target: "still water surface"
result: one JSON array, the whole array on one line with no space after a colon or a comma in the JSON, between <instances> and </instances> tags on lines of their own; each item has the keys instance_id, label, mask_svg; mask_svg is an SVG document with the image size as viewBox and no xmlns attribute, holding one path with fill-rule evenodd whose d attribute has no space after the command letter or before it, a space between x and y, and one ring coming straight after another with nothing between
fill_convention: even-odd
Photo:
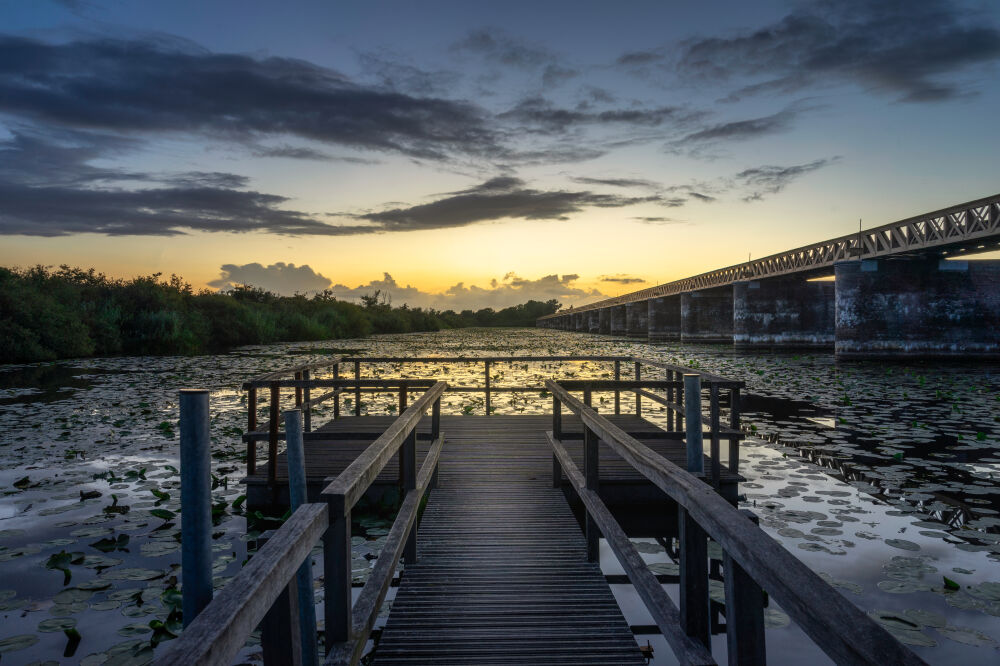
<instances>
[{"instance_id":1,"label":"still water surface","mask_svg":"<svg viewBox=\"0 0 1000 666\"><path fill-rule=\"evenodd\" d=\"M182 387L210 388L216 485L215 576L219 587L238 571L248 549L241 488L245 399L238 386L244 379L280 367L321 360L337 350L380 356L545 354L635 355L689 365L745 381L744 422L754 434L741 448L744 506L760 515L762 528L932 663L997 663L1000 652L1000 364L836 362L828 353L741 353L724 346L650 345L622 339L533 329L479 329L329 342L249 347L218 356L96 359L0 368L0 656L3 664L53 663L138 664L150 662L156 645L176 630L175 593L180 557L176 390ZM541 384L546 377L611 377L610 363L496 364L491 375L495 386ZM825 659L773 602L767 616L769 662L790 664ZM354 576L363 581L378 553L392 517L372 512L355 525ZM378 367L381 376L438 376L454 384L481 385L482 364ZM493 395L496 413L546 413L551 403L539 393ZM629 586L613 586L631 624L652 622ZM445 413L484 413L482 395L447 394ZM644 539L640 548L655 570L669 574L677 568L659 545ZM387 413L397 398L389 394L364 398L364 413ZM649 636L659 664L674 663L662 638ZM605 544L601 564L608 574L621 571ZM665 412L646 401L645 418L665 423ZM253 661L259 650L251 641L243 657ZM724 660L724 635L719 635L715 655ZM623 412L633 407L623 393Z\"/></svg>"}]
</instances>

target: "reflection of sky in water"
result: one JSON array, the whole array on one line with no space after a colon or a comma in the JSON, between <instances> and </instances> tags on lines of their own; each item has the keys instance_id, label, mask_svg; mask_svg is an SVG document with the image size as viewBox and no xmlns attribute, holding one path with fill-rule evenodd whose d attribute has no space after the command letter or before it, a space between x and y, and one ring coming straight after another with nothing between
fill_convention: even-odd
<instances>
[{"instance_id":1,"label":"reflection of sky in water","mask_svg":"<svg viewBox=\"0 0 1000 666\"><path fill-rule=\"evenodd\" d=\"M210 388L216 476L229 482L214 493L230 505L218 528L217 576L232 576L245 556L245 520L230 507L242 492L239 433L246 426L242 380L272 369L330 358L312 351L338 347L369 355L631 354L697 366L748 382L745 394L781 398L747 414L743 422L757 426L757 434L823 453L823 459L862 461L846 471L822 468L796 455L794 449L756 440L741 447L747 504L762 517L762 528L815 570L832 578L846 596L866 610L923 610L1000 640L995 591L977 584L1000 580L995 538L999 433L996 367L953 364L921 366L866 364L836 365L828 355L744 355L725 347L654 346L617 339L537 330L511 329L388 336L358 340L245 348L228 355L185 358L116 358L3 368L0 377L0 607L0 641L19 635L38 637L32 648L3 653L4 663L21 664L41 658L75 664L89 654L93 664L114 652L142 655L149 640L149 620L167 615L159 597L179 561L174 526L149 512L159 509L178 512L176 389L196 386ZM612 363L497 363L490 368L493 386L541 385L550 376L612 378ZM920 632L938 647L917 649L931 663L988 662L997 654L991 645L974 648L975 634L951 633L951 639L924 625ZM453 385L482 386L483 364L413 365L364 365L364 376L437 377ZM770 663L800 663L817 653L796 627L768 628ZM61 549L91 558L70 566L72 584L111 585L76 604L58 603L64 575L43 565ZM523 394L494 393L495 413L548 413L552 401L539 390ZM356 575L363 578L377 551L383 523L373 522L356 533ZM39 624L55 617L72 617L83 638L74 657L62 658L66 636L38 630ZM483 394L445 394L445 413L484 413ZM615 586L615 593L632 624L649 624L648 615L628 586ZM397 392L362 395L363 413L384 413L398 402ZM947 497L963 500L962 518L950 528L932 517L954 515ZM658 655L655 663L672 663L662 637L648 636ZM126 547L103 552L91 544L128 535ZM644 414L653 421L665 423L665 412L644 400ZM604 413L613 410L612 394L595 394L595 406ZM961 583L963 591L944 595L942 575ZM601 560L607 572L619 572L610 551ZM316 409L314 423L332 415L332 404ZM783 413L775 407L807 397L809 401ZM632 395L622 394L622 412L633 410ZM644 554L651 563L667 559L663 552ZM80 492L100 491L100 497L81 500ZM633 367L623 363L622 378L632 377ZM26 476L29 481L22 491L13 486ZM171 495L160 501L151 490Z\"/></svg>"}]
</instances>

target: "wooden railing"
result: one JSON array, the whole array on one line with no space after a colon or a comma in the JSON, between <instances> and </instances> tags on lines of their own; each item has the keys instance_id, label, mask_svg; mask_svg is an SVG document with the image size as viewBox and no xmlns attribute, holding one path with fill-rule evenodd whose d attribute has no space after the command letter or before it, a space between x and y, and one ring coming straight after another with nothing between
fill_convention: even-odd
<instances>
[{"instance_id":1,"label":"wooden railing","mask_svg":"<svg viewBox=\"0 0 1000 666\"><path fill-rule=\"evenodd\" d=\"M709 394L708 413L702 416L703 423L708 426L713 449L712 460L718 462L717 447L720 439L728 441L728 465L733 474L738 472L740 429L740 393L743 382L674 364L631 356L553 355L549 356L427 357L337 357L317 363L298 366L261 375L246 382L248 418L247 432L241 437L247 446L247 475L255 475L257 466L257 442L267 441L268 481L275 485L279 444L285 437L280 428L280 408L282 389L295 391L295 406L303 411L306 441L329 438L312 430L312 409L322 403L333 399L333 419L341 418L341 394L353 394L353 411L355 416L361 416L361 394L398 391L399 414L406 408L409 393L426 390L435 380L406 378L375 379L362 377L362 365L401 364L439 364L472 363L483 364L483 384L478 386L449 386L447 391L459 393L485 393L485 413L492 416L492 394L534 392L545 389L545 385L494 386L490 369L499 364L567 362L613 363L613 379L618 384L602 383L602 389L613 393L614 414L621 414L621 392L631 389L635 396L635 414L641 416L643 398L667 407L667 431L684 430L683 388L679 383L683 374L697 373ZM663 395L650 392L653 384L626 384L631 378L623 380L623 365L631 367L634 380L651 379L650 372L661 373L664 380L675 384L663 387ZM268 419L264 427L257 427L258 392L265 388L269 396ZM722 405L729 407L729 427L720 428L718 422ZM353 367L353 379L341 379L341 367L345 364ZM310 372L329 368L332 378L312 378ZM330 389L314 398L310 396L313 389ZM712 468L713 482L718 485L718 468Z\"/></svg>"},{"instance_id":2,"label":"wooden railing","mask_svg":"<svg viewBox=\"0 0 1000 666\"><path fill-rule=\"evenodd\" d=\"M303 660L301 644L316 645L316 640L301 641L296 572L322 537L324 554L326 664L353 664L358 661L401 556L408 562L416 561L416 518L421 499L436 483L438 462L445 437L440 431L440 399L448 384L439 381L428 388L409 408L322 492L326 503L302 504L176 640L169 643L155 661L160 666L194 665L230 665L256 626L261 625L265 664L287 664L316 663L316 658ZM379 556L356 604L351 605L351 509L392 457L398 453L405 496ZM431 412L432 444L418 473L416 465L416 426L429 408Z\"/></svg>"},{"instance_id":3,"label":"wooden railing","mask_svg":"<svg viewBox=\"0 0 1000 666\"><path fill-rule=\"evenodd\" d=\"M550 380L545 384L554 397L554 431L547 434L553 451L553 484L559 484L564 471L586 508L587 555L595 562L598 557L598 537L603 534L681 664L715 664L710 651L708 537L718 543L723 552L727 643L729 664L765 664L763 608L765 589L816 644L837 663L885 666L925 664L920 658L756 526L745 513L734 508L709 485L670 462L616 426L574 396L560 383ZM680 552L680 609L666 594L599 496L598 446L601 441L677 503ZM559 414L563 405L581 419L584 427L584 469L581 473L559 437Z\"/></svg>"}]
</instances>

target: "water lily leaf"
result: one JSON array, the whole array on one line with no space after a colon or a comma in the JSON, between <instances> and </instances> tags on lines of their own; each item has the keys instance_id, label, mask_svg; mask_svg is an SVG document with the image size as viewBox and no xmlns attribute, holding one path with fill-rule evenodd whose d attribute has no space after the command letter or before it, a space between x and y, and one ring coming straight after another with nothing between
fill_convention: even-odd
<instances>
[{"instance_id":1,"label":"water lily leaf","mask_svg":"<svg viewBox=\"0 0 1000 666\"><path fill-rule=\"evenodd\" d=\"M995 642L991 637L975 629L965 627L949 626L936 628L936 631L950 640L972 646L981 647L994 644Z\"/></svg>"},{"instance_id":2,"label":"water lily leaf","mask_svg":"<svg viewBox=\"0 0 1000 666\"><path fill-rule=\"evenodd\" d=\"M10 652L18 651L35 645L39 640L38 636L33 634L17 635L0 640L0 654Z\"/></svg>"},{"instance_id":3,"label":"water lily leaf","mask_svg":"<svg viewBox=\"0 0 1000 666\"><path fill-rule=\"evenodd\" d=\"M51 633L64 631L75 627L77 622L76 618L66 617L57 617L44 620L39 623L37 628L39 632Z\"/></svg>"}]
</instances>

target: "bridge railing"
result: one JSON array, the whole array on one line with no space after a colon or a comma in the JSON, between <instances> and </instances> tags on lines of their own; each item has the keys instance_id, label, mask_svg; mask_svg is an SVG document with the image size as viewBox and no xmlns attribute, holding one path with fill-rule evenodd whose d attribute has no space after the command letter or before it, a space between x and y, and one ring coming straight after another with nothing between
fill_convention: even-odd
<instances>
[{"instance_id":1,"label":"bridge railing","mask_svg":"<svg viewBox=\"0 0 1000 666\"><path fill-rule=\"evenodd\" d=\"M561 441L557 425L548 435L553 452L553 481L558 484L564 471L585 507L588 558L598 560L598 537L603 534L681 664L714 664L710 640L709 574L707 540L711 537L723 550L726 626L729 663L765 664L763 607L765 590L834 662L878 666L924 664L915 654L761 530L753 522L697 477L674 465L603 417L552 379L545 384L554 397L554 424L563 405L580 418L584 426L584 468L581 472ZM599 497L599 442L604 443L678 504L678 537L680 545L680 607L674 604Z\"/></svg>"},{"instance_id":2,"label":"bridge railing","mask_svg":"<svg viewBox=\"0 0 1000 666\"><path fill-rule=\"evenodd\" d=\"M302 504L226 586L185 629L179 638L167 644L155 661L158 666L186 664L220 666L232 663L252 632L260 624L265 663L299 664L317 662L317 655L302 655L302 645L316 645L315 635L303 642L301 634L296 573L322 538L324 557L326 664L357 664L401 556L407 563L416 561L416 516L422 497L436 484L438 464L445 436L440 431L440 399L448 384L434 383L322 492L325 503ZM398 454L405 496L379 556L355 604L351 603L351 509L393 456ZM416 464L416 425L429 408L432 412L432 444L418 472Z\"/></svg>"}]
</instances>

